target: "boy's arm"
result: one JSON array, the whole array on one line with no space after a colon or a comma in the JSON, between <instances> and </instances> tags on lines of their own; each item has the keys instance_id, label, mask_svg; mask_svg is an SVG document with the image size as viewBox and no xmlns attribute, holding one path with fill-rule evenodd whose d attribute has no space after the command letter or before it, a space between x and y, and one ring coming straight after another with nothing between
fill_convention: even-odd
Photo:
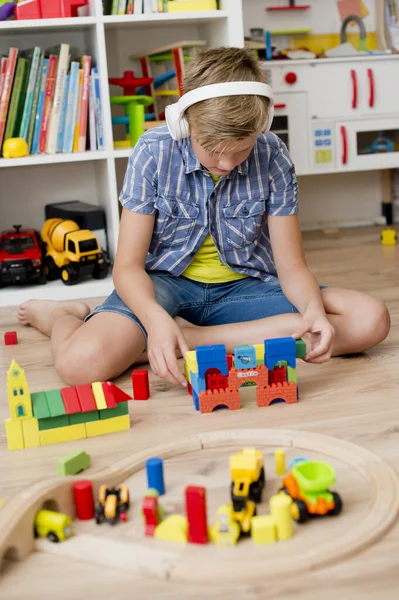
<instances>
[{"instance_id":1,"label":"boy's arm","mask_svg":"<svg viewBox=\"0 0 399 600\"><path fill-rule=\"evenodd\" d=\"M174 384L186 385L186 381L178 366L175 350L178 346L184 357L188 348L179 327L165 310L157 303L153 284L145 269L145 262L152 236L155 218L154 214L143 214L123 209L120 226L117 252L113 272L113 278L116 291L123 301L134 313L139 319L148 333L148 356L154 373Z\"/></svg>"},{"instance_id":2,"label":"boy's arm","mask_svg":"<svg viewBox=\"0 0 399 600\"><path fill-rule=\"evenodd\" d=\"M296 214L287 216L268 216L268 223L271 243L275 263L281 287L286 297L299 311L303 318L301 329L294 333L294 337L298 338L307 333L314 334L315 342L306 358L313 362L323 362L330 357L331 347L334 334L334 330L327 318L318 282L307 266L304 254L298 217Z\"/></svg>"}]
</instances>

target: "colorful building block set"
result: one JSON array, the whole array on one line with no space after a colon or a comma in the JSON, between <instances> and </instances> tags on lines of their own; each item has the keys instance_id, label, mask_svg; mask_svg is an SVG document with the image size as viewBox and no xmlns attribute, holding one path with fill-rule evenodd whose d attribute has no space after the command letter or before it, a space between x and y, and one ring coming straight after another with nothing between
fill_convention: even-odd
<instances>
[{"instance_id":1,"label":"colorful building block set","mask_svg":"<svg viewBox=\"0 0 399 600\"><path fill-rule=\"evenodd\" d=\"M259 407L268 406L274 402L282 400L288 403L296 403L298 399L298 392L296 374L296 358L303 358L306 354L306 346L304 340L295 340L291 337L267 339L263 344L237 346L234 350L234 356L226 353L225 345L199 346L193 351L186 352L185 376L189 384L188 389L193 398L195 409L203 413L209 413L217 408L224 407L235 410L240 408L239 387L249 385L256 385L256 402Z\"/></svg>"},{"instance_id":2,"label":"colorful building block set","mask_svg":"<svg viewBox=\"0 0 399 600\"><path fill-rule=\"evenodd\" d=\"M80 386L55 389L44 392L30 393L25 373L15 360L12 361L7 374L7 388L10 417L5 422L8 448L12 450L52 444L110 433L131 428L127 402L132 398L111 382L97 382Z\"/></svg>"}]
</instances>

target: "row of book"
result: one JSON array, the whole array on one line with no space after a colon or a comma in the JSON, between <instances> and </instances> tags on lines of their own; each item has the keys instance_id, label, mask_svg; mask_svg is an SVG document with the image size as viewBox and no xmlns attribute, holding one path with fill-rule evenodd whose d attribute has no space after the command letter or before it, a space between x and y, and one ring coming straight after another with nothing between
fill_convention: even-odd
<instances>
[{"instance_id":1,"label":"row of book","mask_svg":"<svg viewBox=\"0 0 399 600\"><path fill-rule=\"evenodd\" d=\"M8 56L1 58L0 69L0 149L6 139L18 137L26 139L31 154L66 152L83 152L87 149L93 150L104 149L99 73L97 68L93 66L91 56L85 55L78 60L71 60L70 44L61 44L42 53L40 46L21 51L17 48L10 48Z\"/></svg>"},{"instance_id":2,"label":"row of book","mask_svg":"<svg viewBox=\"0 0 399 600\"><path fill-rule=\"evenodd\" d=\"M142 14L146 14L167 12L167 7L168 3L167 0L103 0L103 14L108 15Z\"/></svg>"}]
</instances>

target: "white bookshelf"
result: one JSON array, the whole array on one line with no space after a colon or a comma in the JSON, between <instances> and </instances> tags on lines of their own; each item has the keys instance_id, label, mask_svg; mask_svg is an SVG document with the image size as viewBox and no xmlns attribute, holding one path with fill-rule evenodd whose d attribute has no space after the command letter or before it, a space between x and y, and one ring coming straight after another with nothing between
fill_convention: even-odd
<instances>
[{"instance_id":1,"label":"white bookshelf","mask_svg":"<svg viewBox=\"0 0 399 600\"><path fill-rule=\"evenodd\" d=\"M11 45L21 49L39 45L44 49L63 42L68 43L82 54L86 53L92 55L99 70L101 86L105 151L50 155L34 155L19 159L0 159L0 227L2 231L18 223L41 230L44 220L44 207L47 203L78 199L101 206L106 211L108 240L112 259L115 255L119 226L118 195L131 149L114 149L113 130L111 122L110 94L108 76L121 77L124 70L135 70L135 66L129 59L129 55L149 51L154 48L184 40L206 40L209 46L243 46L242 0L219 0L220 10L202 12L115 16L103 16L101 0L90 0L90 16L75 18L0 22L0 54L6 54ZM69 287L58 281L41 286L6 287L0 290L0 306L16 305L30 298L63 299L106 296L112 289L112 276L104 280L91 280ZM111 94L121 95L121 88L112 88Z\"/></svg>"}]
</instances>

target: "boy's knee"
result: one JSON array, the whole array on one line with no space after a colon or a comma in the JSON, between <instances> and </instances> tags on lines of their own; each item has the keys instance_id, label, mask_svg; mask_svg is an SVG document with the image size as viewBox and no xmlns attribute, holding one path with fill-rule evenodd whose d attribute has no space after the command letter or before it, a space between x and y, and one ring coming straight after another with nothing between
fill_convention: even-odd
<instances>
[{"instance_id":1,"label":"boy's knee","mask_svg":"<svg viewBox=\"0 0 399 600\"><path fill-rule=\"evenodd\" d=\"M54 365L57 372L62 379L69 385L82 385L96 381L103 381L107 379L103 357L103 351L90 342L82 345L77 346L73 344L66 348L62 348L54 358Z\"/></svg>"},{"instance_id":2,"label":"boy's knee","mask_svg":"<svg viewBox=\"0 0 399 600\"><path fill-rule=\"evenodd\" d=\"M370 342L374 345L380 343L386 339L390 330L391 323L389 311L385 303L377 299L373 299L367 315L368 329L368 333L370 337Z\"/></svg>"}]
</instances>

